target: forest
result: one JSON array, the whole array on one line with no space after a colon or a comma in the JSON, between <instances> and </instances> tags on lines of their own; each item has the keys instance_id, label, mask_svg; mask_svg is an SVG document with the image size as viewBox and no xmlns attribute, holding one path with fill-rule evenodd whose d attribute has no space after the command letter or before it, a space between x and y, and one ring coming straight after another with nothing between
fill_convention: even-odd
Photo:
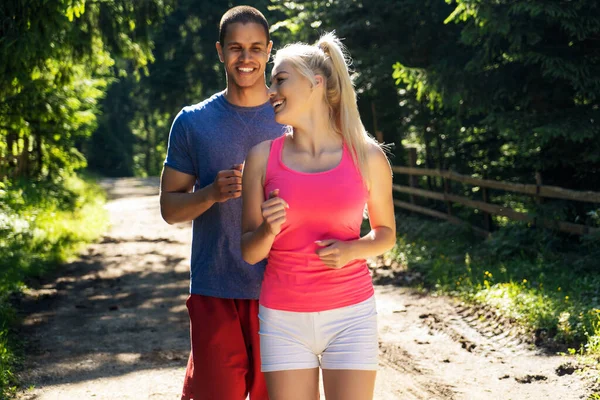
<instances>
[{"instance_id":1,"label":"forest","mask_svg":"<svg viewBox=\"0 0 600 400\"><path fill-rule=\"evenodd\" d=\"M225 75L215 50L221 15L237 2L218 0L4 0L0 5L0 307L0 393L10 394L18 384L14 371L23 356L17 338L19 316L12 303L15 295L74 255L84 245L97 239L107 227L103 194L96 182L105 177L152 177L161 174L170 126L181 107L199 102L226 87ZM323 33L334 30L350 51L359 107L365 128L374 136L390 145L390 162L397 167L409 164L408 149L416 149L416 167L451 171L476 178L520 184L544 184L580 192L600 192L600 4L595 0L548 1L544 0L328 0L294 1L259 0L246 3L260 9L270 21L274 50L294 41L313 42ZM397 209L398 244L389 256L420 277L414 285L497 307L533 331L541 331L564 350L600 362L600 233L569 234L494 215L487 226L491 235L480 239L468 227ZM494 190L489 193L489 202L530 215L600 228L600 203L557 199L540 202L529 196ZM481 212L465 206L418 198L420 206L453 214L472 225L481 226ZM413 179L411 186L432 191L444 191L444 180L423 176ZM483 193L478 187L453 182L451 191L478 201ZM405 186L411 178L396 173L395 183ZM408 201L407 194L395 193L397 200Z\"/></svg>"}]
</instances>

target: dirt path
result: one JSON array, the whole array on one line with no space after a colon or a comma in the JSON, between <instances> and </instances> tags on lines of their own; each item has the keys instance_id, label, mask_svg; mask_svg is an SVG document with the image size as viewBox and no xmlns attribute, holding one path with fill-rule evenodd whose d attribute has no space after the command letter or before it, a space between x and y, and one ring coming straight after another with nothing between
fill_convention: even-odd
<instances>
[{"instance_id":1,"label":"dirt path","mask_svg":"<svg viewBox=\"0 0 600 400\"><path fill-rule=\"evenodd\" d=\"M90 246L76 262L69 264L59 277L29 292L21 305L26 315L23 331L29 342L25 371L20 376L28 389L19 394L20 399L60 400L77 399L178 399L189 348L187 312L184 305L188 290L189 224L170 226L162 221L158 212L157 179L120 179L103 182L111 199L107 206L111 216L112 228L100 243ZM379 284L376 288L380 326L381 366L377 381L376 400L409 399L503 399L586 399L589 394L582 379L567 368L568 358L545 355L533 351L499 321L481 311L477 313L449 299L421 295L408 288ZM387 269L377 270L378 281L384 282Z\"/></svg>"}]
</instances>

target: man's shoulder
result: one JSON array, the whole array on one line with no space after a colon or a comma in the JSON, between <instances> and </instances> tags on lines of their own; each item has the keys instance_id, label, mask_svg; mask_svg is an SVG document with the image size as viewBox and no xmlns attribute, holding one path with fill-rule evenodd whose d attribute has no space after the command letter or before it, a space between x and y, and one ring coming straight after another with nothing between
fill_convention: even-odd
<instances>
[{"instance_id":1,"label":"man's shoulder","mask_svg":"<svg viewBox=\"0 0 600 400\"><path fill-rule=\"evenodd\" d=\"M219 92L204 100L196 104L190 105L183 107L179 114L181 118L182 117L189 118L193 118L198 116L202 116L216 112L223 107L224 96L223 92Z\"/></svg>"}]
</instances>

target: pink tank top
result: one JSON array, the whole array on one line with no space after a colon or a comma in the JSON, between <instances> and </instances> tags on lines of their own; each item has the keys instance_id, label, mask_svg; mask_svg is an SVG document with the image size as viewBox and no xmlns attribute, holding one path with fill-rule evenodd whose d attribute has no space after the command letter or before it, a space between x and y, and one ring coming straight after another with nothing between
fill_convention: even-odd
<instances>
[{"instance_id":1,"label":"pink tank top","mask_svg":"<svg viewBox=\"0 0 600 400\"><path fill-rule=\"evenodd\" d=\"M284 165L281 157L283 145L286 139L285 135L272 141L266 172L264 190L266 199L271 191L279 188L279 195L291 206L287 211L287 218L269 253L259 301L263 306L274 309L299 312L318 312L348 306L364 301L375 293L365 259L353 260L341 269L333 269L325 265L314 252L320 247L314 242L319 240L334 239L345 241L358 239L368 193L348 148L344 146L341 162L331 170L315 173L306 173L293 170Z\"/></svg>"}]
</instances>

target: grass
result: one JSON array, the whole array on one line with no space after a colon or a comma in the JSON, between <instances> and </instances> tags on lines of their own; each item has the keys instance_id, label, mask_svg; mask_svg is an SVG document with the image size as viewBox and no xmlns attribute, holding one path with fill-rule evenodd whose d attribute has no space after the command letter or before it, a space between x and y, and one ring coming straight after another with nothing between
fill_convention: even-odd
<instances>
[{"instance_id":1,"label":"grass","mask_svg":"<svg viewBox=\"0 0 600 400\"><path fill-rule=\"evenodd\" d=\"M24 289L28 279L40 277L56 268L62 263L76 255L81 247L99 237L108 225L108 216L103 207L105 200L103 191L88 178L72 176L59 181L49 183L33 182L0 182L0 398L7 398L15 393L17 382L14 371L18 366L21 356L20 343L16 336L15 327L18 322L15 311L10 304L10 296Z\"/></svg>"},{"instance_id":2,"label":"grass","mask_svg":"<svg viewBox=\"0 0 600 400\"><path fill-rule=\"evenodd\" d=\"M402 215L397 223L399 236L396 246L390 255L411 271L418 272L422 278L417 284L432 290L454 295L475 303L492 306L511 319L546 338L548 342L586 357L594 363L600 362L600 272L597 268L597 261L600 257L600 241L596 236L580 239L558 236L554 233L518 225L509 225L494 233L491 238L484 240L474 237L467 229L440 222Z\"/></svg>"}]
</instances>

